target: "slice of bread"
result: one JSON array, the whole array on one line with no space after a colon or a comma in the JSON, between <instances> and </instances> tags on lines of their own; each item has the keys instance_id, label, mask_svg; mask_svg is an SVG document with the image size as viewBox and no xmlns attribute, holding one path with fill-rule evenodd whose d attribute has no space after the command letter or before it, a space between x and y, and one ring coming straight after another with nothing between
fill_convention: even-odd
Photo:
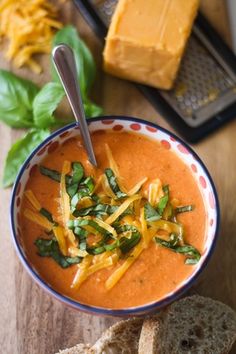
<instances>
[{"instance_id":1,"label":"slice of bread","mask_svg":"<svg viewBox=\"0 0 236 354\"><path fill-rule=\"evenodd\" d=\"M121 321L115 324L105 331L102 335L92 347L91 350L91 354L138 354L138 346L139 340L143 319L137 318L135 319L130 319Z\"/></svg>"},{"instance_id":2,"label":"slice of bread","mask_svg":"<svg viewBox=\"0 0 236 354\"><path fill-rule=\"evenodd\" d=\"M157 317L152 317L154 318L149 318L144 321L142 327L140 336L139 341L138 354L151 354L156 352L157 344L158 332L160 328L159 322Z\"/></svg>"},{"instance_id":3,"label":"slice of bread","mask_svg":"<svg viewBox=\"0 0 236 354\"><path fill-rule=\"evenodd\" d=\"M62 350L61 350L56 354L88 354L90 353L89 348L90 350L90 346L82 343L80 343L73 347L68 349Z\"/></svg>"},{"instance_id":4,"label":"slice of bread","mask_svg":"<svg viewBox=\"0 0 236 354\"><path fill-rule=\"evenodd\" d=\"M236 313L226 305L214 300L195 295L193 296L184 298L170 305L167 310L162 312L158 318L158 325L155 324L155 321L144 322L144 334L140 336L139 349L139 354L145 353L142 348L148 348L146 341L150 341L150 337L156 343L156 347L149 350L146 354L208 354L224 354L228 353L233 344L236 339ZM147 328L149 333L145 335Z\"/></svg>"}]
</instances>

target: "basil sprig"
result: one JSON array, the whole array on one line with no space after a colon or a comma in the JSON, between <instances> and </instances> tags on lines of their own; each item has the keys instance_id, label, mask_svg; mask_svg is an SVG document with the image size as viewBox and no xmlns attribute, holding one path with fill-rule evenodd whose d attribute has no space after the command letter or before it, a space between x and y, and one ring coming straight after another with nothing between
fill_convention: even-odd
<instances>
[{"instance_id":1,"label":"basil sprig","mask_svg":"<svg viewBox=\"0 0 236 354\"><path fill-rule=\"evenodd\" d=\"M38 238L35 242L35 244L38 250L38 254L42 257L50 257L54 259L62 268L67 268L72 265L80 263L83 259L80 257L69 257L65 256L60 252L58 243L56 239L55 238L51 239Z\"/></svg>"},{"instance_id":2,"label":"basil sprig","mask_svg":"<svg viewBox=\"0 0 236 354\"><path fill-rule=\"evenodd\" d=\"M112 191L115 195L117 199L119 199L127 197L127 194L120 190L120 188L118 184L117 179L112 169L108 168L106 169L105 170L105 174L110 187Z\"/></svg>"},{"instance_id":3,"label":"basil sprig","mask_svg":"<svg viewBox=\"0 0 236 354\"><path fill-rule=\"evenodd\" d=\"M174 234L171 234L170 237L169 241L167 241L157 237L155 237L155 242L160 245L169 249L177 253L183 254L187 257L185 261L185 264L193 265L197 263L200 260L201 256L200 252L194 247L190 245L186 244L182 245L179 245L179 241L180 241L178 236Z\"/></svg>"},{"instance_id":4,"label":"basil sprig","mask_svg":"<svg viewBox=\"0 0 236 354\"><path fill-rule=\"evenodd\" d=\"M53 81L49 82L40 89L32 82L17 76L10 72L4 70L0 70L0 120L11 127L19 129L20 128L32 129L24 137L20 139L13 145L8 154L5 164L3 178L3 187L9 187L14 181L19 169L29 154L36 147L50 134L50 129L60 126L63 126L71 121L71 119L65 121L58 119L54 114L65 94L54 68L52 68ZM93 117L101 115L102 109L91 101L89 97L89 91L95 79L96 66L90 50L79 36L75 27L71 26L65 26L55 34L53 41L53 48L62 42L68 45L73 49L75 57L77 73L80 85L84 108L86 117Z\"/></svg>"}]
</instances>

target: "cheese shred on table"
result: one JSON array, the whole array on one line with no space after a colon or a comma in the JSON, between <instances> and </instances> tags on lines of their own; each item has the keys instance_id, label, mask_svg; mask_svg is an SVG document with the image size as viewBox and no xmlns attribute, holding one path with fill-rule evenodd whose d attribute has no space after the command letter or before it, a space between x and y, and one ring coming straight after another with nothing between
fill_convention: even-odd
<instances>
[{"instance_id":1,"label":"cheese shred on table","mask_svg":"<svg viewBox=\"0 0 236 354\"><path fill-rule=\"evenodd\" d=\"M46 0L0 0L0 34L1 44L7 47L5 55L8 60L12 60L13 64L17 69L25 65L38 75L43 69L34 57L35 54L50 53L51 49L51 43L54 32L63 26L61 22L57 20L58 12L56 6Z\"/></svg>"}]
</instances>

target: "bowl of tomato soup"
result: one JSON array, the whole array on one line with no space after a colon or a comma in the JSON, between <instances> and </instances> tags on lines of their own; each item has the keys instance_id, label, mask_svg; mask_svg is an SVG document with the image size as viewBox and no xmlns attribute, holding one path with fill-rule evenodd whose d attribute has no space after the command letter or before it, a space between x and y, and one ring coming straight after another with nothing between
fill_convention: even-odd
<instances>
[{"instance_id":1,"label":"bowl of tomato soup","mask_svg":"<svg viewBox=\"0 0 236 354\"><path fill-rule=\"evenodd\" d=\"M90 164L82 143L78 126L71 124L53 133L31 153L20 170L13 189L11 204L11 225L13 240L19 257L27 271L42 288L64 303L80 310L96 314L124 316L145 314L162 308L182 295L194 282L206 265L213 251L217 236L219 221L219 207L217 195L213 182L206 168L195 152L185 143L168 131L152 123L143 120L127 117L103 117L89 120L89 127L98 165L97 169Z\"/></svg>"}]
</instances>

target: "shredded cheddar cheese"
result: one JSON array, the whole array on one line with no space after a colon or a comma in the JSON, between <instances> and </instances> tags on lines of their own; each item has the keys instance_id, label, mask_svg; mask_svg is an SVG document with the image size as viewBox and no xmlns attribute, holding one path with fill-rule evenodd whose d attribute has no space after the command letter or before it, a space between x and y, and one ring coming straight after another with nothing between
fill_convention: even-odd
<instances>
[{"instance_id":1,"label":"shredded cheddar cheese","mask_svg":"<svg viewBox=\"0 0 236 354\"><path fill-rule=\"evenodd\" d=\"M39 73L43 70L34 58L34 54L50 53L51 49L51 43L55 30L59 29L63 26L61 22L57 20L58 12L57 8L47 0L19 0L15 1L9 0L1 0L0 5L0 36L1 42L7 44L6 58L13 61L13 64L18 68L24 65L28 66L34 73Z\"/></svg>"},{"instance_id":2,"label":"shredded cheddar cheese","mask_svg":"<svg viewBox=\"0 0 236 354\"><path fill-rule=\"evenodd\" d=\"M156 179L149 184L148 196L148 200L151 205L155 207L158 203L160 199L163 195L162 186L160 179Z\"/></svg>"},{"instance_id":3,"label":"shredded cheddar cheese","mask_svg":"<svg viewBox=\"0 0 236 354\"><path fill-rule=\"evenodd\" d=\"M79 288L79 287L86 278L87 276L87 270L89 267L92 261L92 256L88 255L83 259L82 263L78 265L78 269L76 274L73 280L71 287L76 289Z\"/></svg>"},{"instance_id":4,"label":"shredded cheddar cheese","mask_svg":"<svg viewBox=\"0 0 236 354\"><path fill-rule=\"evenodd\" d=\"M61 178L60 186L60 190L61 204L60 202L61 209L61 213L63 224L65 236L67 236L71 245L76 246L76 240L74 235L72 231L67 229L67 220L69 220L70 216L70 199L68 193L67 195L66 186L66 175L70 172L71 168L71 164L69 161L65 161L63 164Z\"/></svg>"},{"instance_id":5,"label":"shredded cheddar cheese","mask_svg":"<svg viewBox=\"0 0 236 354\"><path fill-rule=\"evenodd\" d=\"M67 255L67 249L66 240L64 235L63 228L59 226L54 226L53 229L54 234L58 242L59 247L63 255Z\"/></svg>"},{"instance_id":6,"label":"shredded cheddar cheese","mask_svg":"<svg viewBox=\"0 0 236 354\"><path fill-rule=\"evenodd\" d=\"M26 208L24 211L24 216L35 223L49 231L52 230L53 226L53 223L49 222L45 217L35 212L30 210L31 209Z\"/></svg>"},{"instance_id":7,"label":"shredded cheddar cheese","mask_svg":"<svg viewBox=\"0 0 236 354\"><path fill-rule=\"evenodd\" d=\"M24 193L24 194L33 207L38 211L40 211L41 207L40 203L39 202L32 191L30 190L26 190Z\"/></svg>"},{"instance_id":8,"label":"shredded cheddar cheese","mask_svg":"<svg viewBox=\"0 0 236 354\"><path fill-rule=\"evenodd\" d=\"M135 195L131 197L130 197L124 201L114 213L106 219L106 223L109 224L111 224L128 208L130 204L137 200L141 198L139 195Z\"/></svg>"}]
</instances>

